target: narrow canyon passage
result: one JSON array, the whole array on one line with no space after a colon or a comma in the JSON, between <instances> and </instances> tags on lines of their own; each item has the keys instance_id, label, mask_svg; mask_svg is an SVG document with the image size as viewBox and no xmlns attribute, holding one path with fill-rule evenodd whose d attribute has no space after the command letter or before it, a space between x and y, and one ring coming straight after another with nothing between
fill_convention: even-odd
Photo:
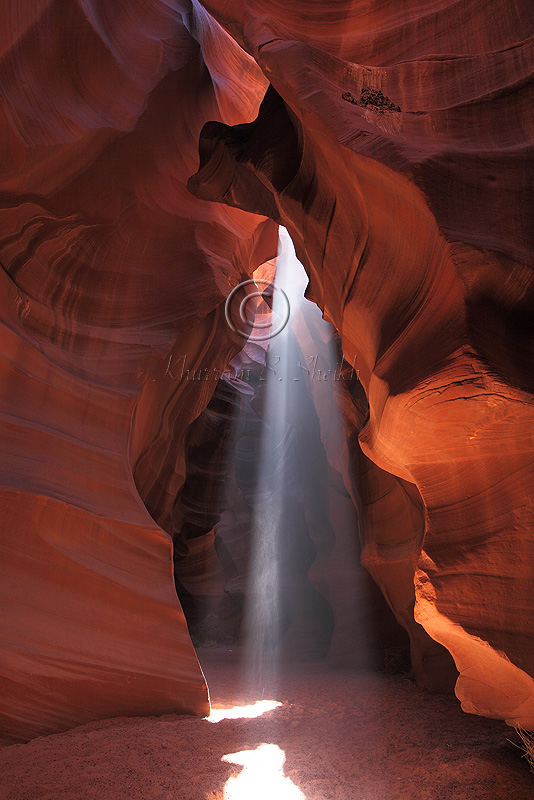
<instances>
[{"instance_id":1,"label":"narrow canyon passage","mask_svg":"<svg viewBox=\"0 0 534 800\"><path fill-rule=\"evenodd\" d=\"M530 800L533 781L520 751L508 741L516 735L501 722L463 714L454 698L422 693L406 677L381 675L316 665L290 665L281 670L275 686L266 686L263 700L277 700L281 705L259 717L239 717L265 707L259 695L243 689L241 679L246 665L238 648L201 648L198 653L210 687L215 722L173 715L143 718L125 718L91 723L64 733L0 750L0 766L3 776L2 800L209 800L296 800L302 796L310 800ZM221 720L216 710L227 709Z\"/></svg>"},{"instance_id":2,"label":"narrow canyon passage","mask_svg":"<svg viewBox=\"0 0 534 800\"><path fill-rule=\"evenodd\" d=\"M230 326L248 325L246 344L227 367L206 410L200 415L186 444L185 482L174 506L174 561L177 592L195 645L241 644L247 668L243 683L259 692L264 682L276 677L280 662L327 662L330 666L375 667L402 671L410 668L410 643L401 618L396 618L361 563L361 499L353 477L359 452L350 437L349 416L359 413L364 421L368 404L358 379L359 368L344 361L336 330L304 295L309 280L286 230L281 227L277 260L264 265L227 301L226 314ZM408 589L406 603L413 599L413 580Z\"/></svg>"},{"instance_id":3,"label":"narrow canyon passage","mask_svg":"<svg viewBox=\"0 0 534 800\"><path fill-rule=\"evenodd\" d=\"M281 229L277 260L258 269L226 306L230 326L248 325L246 344L226 369L205 412L197 419L195 432L186 443L186 478L174 510L176 586L194 643L243 643L247 655L249 682L257 685L266 671L276 671L278 657L351 663L367 659L366 593L371 582L360 564L358 498L351 476L352 460L343 403L347 404L349 382L357 383L356 370L343 362L336 330L323 319L320 309L304 297L308 279L286 231ZM397 627L390 612L389 627Z\"/></svg>"},{"instance_id":4,"label":"narrow canyon passage","mask_svg":"<svg viewBox=\"0 0 534 800\"><path fill-rule=\"evenodd\" d=\"M255 275L259 297L245 349L230 365L186 448L188 473L173 514L190 538L175 548L176 585L210 692L212 714L204 719L173 715L107 719L1 750L2 800L274 800L529 800L533 782L516 733L504 723L464 714L452 694L426 693L416 686L417 668L410 669L408 638L360 564L359 518L360 500L351 483L352 458L345 414L351 385L365 414L365 399L358 391L357 368L341 361L334 328L323 320L319 309L303 297L307 281L287 233L282 229L276 269L267 265ZM207 430L226 420L207 474L199 484L195 453ZM222 512L213 530L203 534L199 506ZM412 648L427 642L411 630Z\"/></svg>"},{"instance_id":5,"label":"narrow canyon passage","mask_svg":"<svg viewBox=\"0 0 534 800\"><path fill-rule=\"evenodd\" d=\"M509 800L531 800L534 791L534 640L534 4L528 0L3 0L0 46L0 800Z\"/></svg>"}]
</instances>

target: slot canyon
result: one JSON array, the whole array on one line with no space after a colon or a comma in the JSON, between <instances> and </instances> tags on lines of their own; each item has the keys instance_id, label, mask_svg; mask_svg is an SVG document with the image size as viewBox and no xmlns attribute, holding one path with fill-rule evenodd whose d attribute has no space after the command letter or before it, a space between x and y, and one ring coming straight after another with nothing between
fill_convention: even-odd
<instances>
[{"instance_id":1,"label":"slot canyon","mask_svg":"<svg viewBox=\"0 0 534 800\"><path fill-rule=\"evenodd\" d=\"M2 0L0 76L0 505L1 511L0 800L529 800L534 794L534 7L528 0Z\"/></svg>"}]
</instances>

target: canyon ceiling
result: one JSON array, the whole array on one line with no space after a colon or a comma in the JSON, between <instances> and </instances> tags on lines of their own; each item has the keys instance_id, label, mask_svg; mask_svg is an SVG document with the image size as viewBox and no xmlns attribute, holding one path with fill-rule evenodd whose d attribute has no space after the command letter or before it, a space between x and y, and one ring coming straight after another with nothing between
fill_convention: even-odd
<instances>
[{"instance_id":1,"label":"canyon ceiling","mask_svg":"<svg viewBox=\"0 0 534 800\"><path fill-rule=\"evenodd\" d=\"M244 346L225 321L224 302L232 287L276 255L279 224L288 230L310 279L307 293L338 331L344 359L359 369L357 386L345 382L337 400L351 434L337 442L322 434L332 509L346 502L358 512L353 531L365 566L410 638L413 668L421 685L438 688L452 679L464 710L534 727L533 314L534 13L531 0L238 0L76 0L4 1L1 37L0 338L2 640L2 736L17 742L107 716L208 711L208 695L173 582L173 553L187 552L185 483L218 381L190 381L178 365L220 374ZM343 530L330 519L335 541L311 569L310 580L332 608L335 648L351 633L335 588L344 564ZM203 472L215 480L222 463L213 446ZM218 521L207 490L203 535Z\"/></svg>"}]
</instances>

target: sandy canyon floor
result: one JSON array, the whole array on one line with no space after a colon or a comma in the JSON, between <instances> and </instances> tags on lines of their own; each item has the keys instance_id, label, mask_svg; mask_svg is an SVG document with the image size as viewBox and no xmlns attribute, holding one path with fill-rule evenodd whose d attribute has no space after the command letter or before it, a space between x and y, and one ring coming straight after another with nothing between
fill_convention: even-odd
<instances>
[{"instance_id":1,"label":"sandy canyon floor","mask_svg":"<svg viewBox=\"0 0 534 800\"><path fill-rule=\"evenodd\" d=\"M277 700L281 705L255 718L226 718L216 722L173 715L148 718L120 718L88 724L62 734L38 738L26 744L9 746L0 751L0 797L4 800L277 800L469 800L523 800L534 797L534 777L521 753L509 740L518 741L515 732L501 723L464 714L454 698L422 693L407 678L331 669L321 665L284 666L276 681L265 687L263 698L243 689L237 651L223 648L199 650L199 657L210 686L212 705L216 709L250 705L262 700Z\"/></svg>"}]
</instances>

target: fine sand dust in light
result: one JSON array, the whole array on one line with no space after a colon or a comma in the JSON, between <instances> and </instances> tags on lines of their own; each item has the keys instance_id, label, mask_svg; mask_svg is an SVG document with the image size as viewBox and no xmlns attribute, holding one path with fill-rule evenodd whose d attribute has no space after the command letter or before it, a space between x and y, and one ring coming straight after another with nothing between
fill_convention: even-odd
<instances>
[{"instance_id":1,"label":"fine sand dust in light","mask_svg":"<svg viewBox=\"0 0 534 800\"><path fill-rule=\"evenodd\" d=\"M329 669L320 665L283 666L279 681L263 688L264 698L242 690L236 651L219 649L199 651L199 657L208 680L214 708L249 707L246 718L223 718L214 723L202 719L172 715L156 718L122 718L88 724L68 732L0 750L0 800L240 800L287 800L446 800L533 800L534 778L520 752L507 739L516 740L515 732L501 723L464 714L454 698L422 693L407 678ZM249 706L268 700L280 702L278 707L264 703L255 707L266 712L253 717Z\"/></svg>"}]
</instances>

